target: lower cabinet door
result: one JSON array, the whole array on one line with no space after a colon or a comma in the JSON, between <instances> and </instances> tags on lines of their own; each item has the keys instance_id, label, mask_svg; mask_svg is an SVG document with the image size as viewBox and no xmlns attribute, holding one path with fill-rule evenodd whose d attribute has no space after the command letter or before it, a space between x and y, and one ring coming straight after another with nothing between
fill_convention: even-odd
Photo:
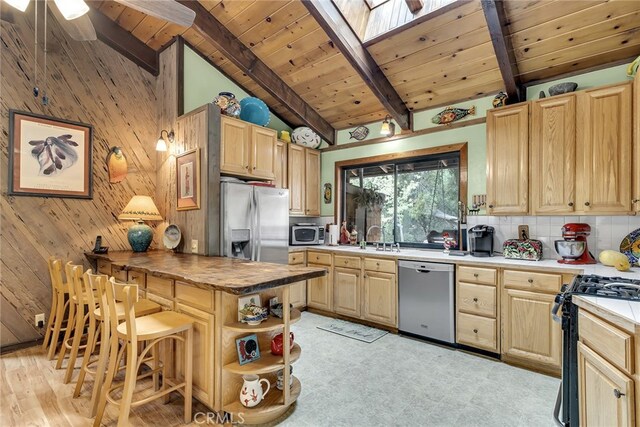
<instances>
[{"instance_id":1,"label":"lower cabinet door","mask_svg":"<svg viewBox=\"0 0 640 427\"><path fill-rule=\"evenodd\" d=\"M333 311L333 282L331 269L329 269L327 275L317 278L307 280L307 307L315 308L326 311ZM310 267L328 268L326 266L313 264L314 263L308 263L309 268Z\"/></svg>"},{"instance_id":2,"label":"lower cabinet door","mask_svg":"<svg viewBox=\"0 0 640 427\"><path fill-rule=\"evenodd\" d=\"M361 288L360 281L360 270L344 268L334 268L334 280L333 284L334 306L334 312L353 317L360 317L360 292Z\"/></svg>"},{"instance_id":3,"label":"lower cabinet door","mask_svg":"<svg viewBox=\"0 0 640 427\"><path fill-rule=\"evenodd\" d=\"M365 271L363 281L363 296L364 300L363 309L363 318L370 321L397 327L397 286L396 275L388 273Z\"/></svg>"},{"instance_id":4,"label":"lower cabinet door","mask_svg":"<svg viewBox=\"0 0 640 427\"><path fill-rule=\"evenodd\" d=\"M631 426L634 419L634 385L632 380L580 341L578 347L579 393L580 426Z\"/></svg>"},{"instance_id":5,"label":"lower cabinet door","mask_svg":"<svg viewBox=\"0 0 640 427\"><path fill-rule=\"evenodd\" d=\"M194 322L193 327L193 375L192 379L193 383L193 396L210 407L214 407L214 357L213 353L214 349L214 315L205 312L179 303L176 306L176 311L182 313L191 317ZM179 380L184 379L184 355L183 344L180 342L176 342L174 347L175 351L175 377Z\"/></svg>"},{"instance_id":6,"label":"lower cabinet door","mask_svg":"<svg viewBox=\"0 0 640 427\"><path fill-rule=\"evenodd\" d=\"M307 294L306 285L307 287L306 281L300 281L302 282L297 282L290 285L290 304L292 304L294 308L298 308L298 309L306 307L307 304L306 299L307 301L306 292Z\"/></svg>"},{"instance_id":7,"label":"lower cabinet door","mask_svg":"<svg viewBox=\"0 0 640 427\"><path fill-rule=\"evenodd\" d=\"M550 313L554 303L555 295L510 289L505 289L502 300L503 308L502 312L503 320L502 354L522 359L531 365L536 365L554 370L559 370L561 365L561 327L559 323L553 321Z\"/></svg>"}]
</instances>

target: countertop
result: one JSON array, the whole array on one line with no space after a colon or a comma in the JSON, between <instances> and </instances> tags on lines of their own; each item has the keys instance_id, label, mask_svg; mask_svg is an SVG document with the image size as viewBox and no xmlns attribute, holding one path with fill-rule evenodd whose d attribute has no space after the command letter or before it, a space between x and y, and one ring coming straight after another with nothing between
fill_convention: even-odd
<instances>
[{"instance_id":1,"label":"countertop","mask_svg":"<svg viewBox=\"0 0 640 427\"><path fill-rule=\"evenodd\" d=\"M155 276L177 280L189 283L201 288L219 290L229 293L239 295L246 294L326 275L326 269L320 268L259 262L223 257L210 257L192 254L185 254L156 250L146 252L138 253L130 251L117 251L104 254L95 254L91 252L85 252L85 256L90 260L104 260L128 270L138 271Z\"/></svg>"},{"instance_id":2,"label":"countertop","mask_svg":"<svg viewBox=\"0 0 640 427\"><path fill-rule=\"evenodd\" d=\"M602 276L631 278L640 279L640 267L634 267L626 272L621 272L612 267L605 266L599 263L592 265L575 265L561 264L552 259L545 259L538 261L507 259L501 256L488 257L458 256L444 254L442 250L432 250L405 248L401 248L399 252L388 252L377 251L370 246L363 250L356 246L335 246L318 245L314 246L293 246L289 247L290 252L306 250L337 252L342 252L360 256L383 257L388 257L396 259L426 261L456 264L475 265L501 268L524 269L541 269L552 272L575 274L593 274Z\"/></svg>"},{"instance_id":3,"label":"countertop","mask_svg":"<svg viewBox=\"0 0 640 427\"><path fill-rule=\"evenodd\" d=\"M586 309L623 328L632 333L640 334L640 301L632 301L620 299L581 295L572 295L572 301L580 307Z\"/></svg>"}]
</instances>

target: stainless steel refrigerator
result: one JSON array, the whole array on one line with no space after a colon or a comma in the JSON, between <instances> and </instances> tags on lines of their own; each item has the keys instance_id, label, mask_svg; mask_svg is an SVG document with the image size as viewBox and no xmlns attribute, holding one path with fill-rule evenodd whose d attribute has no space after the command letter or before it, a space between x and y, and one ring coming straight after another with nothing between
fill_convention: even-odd
<instances>
[{"instance_id":1,"label":"stainless steel refrigerator","mask_svg":"<svg viewBox=\"0 0 640 427\"><path fill-rule=\"evenodd\" d=\"M220 206L221 219L221 243L220 252L221 256L234 257L257 261L288 264L289 222L289 191L285 189L251 185L237 182L221 182Z\"/></svg>"}]
</instances>

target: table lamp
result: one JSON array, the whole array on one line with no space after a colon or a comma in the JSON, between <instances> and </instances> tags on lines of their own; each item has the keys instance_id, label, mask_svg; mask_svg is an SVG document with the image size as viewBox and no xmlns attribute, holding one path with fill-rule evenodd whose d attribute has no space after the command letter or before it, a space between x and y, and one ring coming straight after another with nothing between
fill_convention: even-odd
<instances>
[{"instance_id":1,"label":"table lamp","mask_svg":"<svg viewBox=\"0 0 640 427\"><path fill-rule=\"evenodd\" d=\"M119 220L133 220L137 222L128 229L128 240L134 252L146 252L153 239L153 231L151 227L143 223L143 221L160 221L163 219L150 196L145 196L135 195L129 202L118 217Z\"/></svg>"}]
</instances>

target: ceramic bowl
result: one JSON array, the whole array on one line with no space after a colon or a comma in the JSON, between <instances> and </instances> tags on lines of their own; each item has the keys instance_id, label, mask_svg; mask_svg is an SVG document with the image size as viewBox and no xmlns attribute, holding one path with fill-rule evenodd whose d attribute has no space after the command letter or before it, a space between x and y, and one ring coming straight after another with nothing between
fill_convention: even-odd
<instances>
[{"instance_id":1,"label":"ceramic bowl","mask_svg":"<svg viewBox=\"0 0 640 427\"><path fill-rule=\"evenodd\" d=\"M320 136L316 134L313 130L308 127L299 127L294 129L291 135L292 141L297 144L305 146L311 148L318 148L322 142Z\"/></svg>"},{"instance_id":2,"label":"ceramic bowl","mask_svg":"<svg viewBox=\"0 0 640 427\"><path fill-rule=\"evenodd\" d=\"M278 371L277 372L277 379L276 388L280 390L283 390L283 378L284 370L282 369ZM293 370L293 366L290 366L290 374L289 379L290 387L293 383L293 374L292 376Z\"/></svg>"},{"instance_id":3,"label":"ceramic bowl","mask_svg":"<svg viewBox=\"0 0 640 427\"><path fill-rule=\"evenodd\" d=\"M240 118L245 121L261 126L265 126L269 124L270 120L270 114L268 106L260 99L253 97L246 97L240 101Z\"/></svg>"},{"instance_id":4,"label":"ceramic bowl","mask_svg":"<svg viewBox=\"0 0 640 427\"><path fill-rule=\"evenodd\" d=\"M564 82L566 83L562 83L551 86L548 90L550 96L553 96L561 94L568 93L572 92L576 90L578 86L578 84L574 82Z\"/></svg>"}]
</instances>

